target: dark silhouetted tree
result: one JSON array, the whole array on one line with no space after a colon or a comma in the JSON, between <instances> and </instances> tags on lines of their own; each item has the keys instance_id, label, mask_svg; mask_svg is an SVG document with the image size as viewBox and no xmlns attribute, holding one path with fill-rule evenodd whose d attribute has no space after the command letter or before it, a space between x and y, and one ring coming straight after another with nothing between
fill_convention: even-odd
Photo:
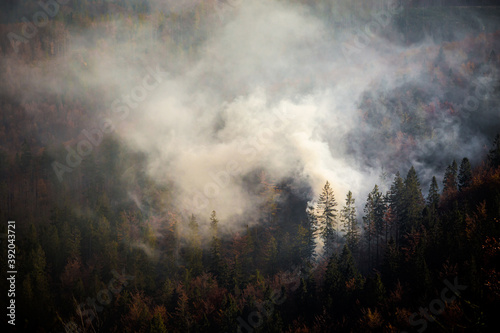
<instances>
[{"instance_id":1,"label":"dark silhouetted tree","mask_svg":"<svg viewBox=\"0 0 500 333\"><path fill-rule=\"evenodd\" d=\"M210 218L210 228L212 237L210 247L210 271L220 280L222 276L222 270L223 266L222 264L221 243L218 237L218 220L216 216L216 212L212 211Z\"/></svg>"},{"instance_id":2,"label":"dark silhouetted tree","mask_svg":"<svg viewBox=\"0 0 500 333\"><path fill-rule=\"evenodd\" d=\"M487 156L489 166L493 168L496 168L500 166L500 134L497 134L494 140L492 147L489 152Z\"/></svg>"},{"instance_id":3,"label":"dark silhouetted tree","mask_svg":"<svg viewBox=\"0 0 500 333\"><path fill-rule=\"evenodd\" d=\"M425 203L423 196L421 192L420 183L416 172L413 165L408 172L407 176L404 183L405 188L403 198L404 201L402 230L401 230L403 235L417 229L421 220L422 211L424 207Z\"/></svg>"},{"instance_id":4,"label":"dark silhouetted tree","mask_svg":"<svg viewBox=\"0 0 500 333\"><path fill-rule=\"evenodd\" d=\"M324 296L327 309L333 310L338 303L336 302L339 294L343 288L341 275L338 266L338 257L336 253L333 253L328 262L325 274L324 287Z\"/></svg>"},{"instance_id":5,"label":"dark silhouetted tree","mask_svg":"<svg viewBox=\"0 0 500 333\"><path fill-rule=\"evenodd\" d=\"M368 256L369 264L373 265L373 251L372 246L375 245L376 260L378 263L379 257L379 240L384 228L384 223L385 205L383 196L376 184L373 189L369 194L365 205L364 212L365 214L363 218L365 230L365 236L368 248Z\"/></svg>"},{"instance_id":6,"label":"dark silhouetted tree","mask_svg":"<svg viewBox=\"0 0 500 333\"><path fill-rule=\"evenodd\" d=\"M458 170L457 164L455 160L453 160L452 164L447 167L444 175L443 184L443 195L444 197L448 197L456 192L458 188L457 179L457 168Z\"/></svg>"},{"instance_id":7,"label":"dark silhouetted tree","mask_svg":"<svg viewBox=\"0 0 500 333\"><path fill-rule=\"evenodd\" d=\"M202 256L201 241L199 233L199 226L195 216L192 214L188 224L189 233L188 238L188 245L186 251L186 260L188 264L188 269L191 269L193 274L196 275L200 274L202 270Z\"/></svg>"},{"instance_id":8,"label":"dark silhouetted tree","mask_svg":"<svg viewBox=\"0 0 500 333\"><path fill-rule=\"evenodd\" d=\"M340 213L343 224L343 228L342 230L345 234L346 242L349 247L353 253L357 253L358 249L359 237L359 227L357 223L356 214L355 200L352 196L352 191L348 191L346 198L346 202Z\"/></svg>"},{"instance_id":9,"label":"dark silhouetted tree","mask_svg":"<svg viewBox=\"0 0 500 333\"><path fill-rule=\"evenodd\" d=\"M402 236L400 234L401 227L403 223L404 201L404 182L399 172L397 172L394 179L393 183L391 186L389 196L389 207L391 211L394 216L394 224L393 228L396 244L398 245Z\"/></svg>"},{"instance_id":10,"label":"dark silhouetted tree","mask_svg":"<svg viewBox=\"0 0 500 333\"><path fill-rule=\"evenodd\" d=\"M469 158L464 157L462 161L460 167L458 177L458 185L459 191L464 191L462 190L470 186L472 181L472 170L471 165L468 159Z\"/></svg>"},{"instance_id":11,"label":"dark silhouetted tree","mask_svg":"<svg viewBox=\"0 0 500 333\"><path fill-rule=\"evenodd\" d=\"M440 197L438 184L435 176L433 176L429 189L429 192L427 198L427 204L431 207L437 208L439 204Z\"/></svg>"}]
</instances>

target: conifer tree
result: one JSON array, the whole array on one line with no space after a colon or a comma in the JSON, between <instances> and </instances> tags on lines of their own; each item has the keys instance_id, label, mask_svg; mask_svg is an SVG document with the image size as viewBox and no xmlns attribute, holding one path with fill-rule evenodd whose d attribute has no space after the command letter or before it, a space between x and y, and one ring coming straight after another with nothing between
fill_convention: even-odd
<instances>
[{"instance_id":1,"label":"conifer tree","mask_svg":"<svg viewBox=\"0 0 500 333\"><path fill-rule=\"evenodd\" d=\"M202 258L201 241L199 233L199 226L194 213L190 218L188 226L189 230L188 241L188 247L186 250L186 258L189 266L188 268L192 270L193 274L196 275L200 274L202 270Z\"/></svg>"},{"instance_id":2,"label":"conifer tree","mask_svg":"<svg viewBox=\"0 0 500 333\"><path fill-rule=\"evenodd\" d=\"M254 258L255 260L255 247L254 238L248 225L246 227L246 234L244 237L245 240L241 259L242 271L247 278L255 271Z\"/></svg>"},{"instance_id":3,"label":"conifer tree","mask_svg":"<svg viewBox=\"0 0 500 333\"><path fill-rule=\"evenodd\" d=\"M440 200L439 188L435 177L433 177L430 185L428 194L427 199L427 205L423 211L423 221L426 227L427 228L431 228L431 233L434 233L438 231L439 227L438 223L439 219L438 209Z\"/></svg>"},{"instance_id":4,"label":"conifer tree","mask_svg":"<svg viewBox=\"0 0 500 333\"><path fill-rule=\"evenodd\" d=\"M365 235L368 245L368 258L370 266L373 262L373 257L372 246L374 242L376 247L375 251L377 263L379 259L379 240L384 228L384 223L385 205L383 197L377 185L375 185L373 190L369 193L364 211L365 215L363 218L365 225L366 234Z\"/></svg>"},{"instance_id":5,"label":"conifer tree","mask_svg":"<svg viewBox=\"0 0 500 333\"><path fill-rule=\"evenodd\" d=\"M316 216L314 207L311 205L309 205L306 211L308 219L307 218L308 240L308 252L309 252L311 256L310 255L311 260L314 260L316 256L316 238L318 234L319 229L318 220L317 216Z\"/></svg>"},{"instance_id":6,"label":"conifer tree","mask_svg":"<svg viewBox=\"0 0 500 333\"><path fill-rule=\"evenodd\" d=\"M384 218L386 210L385 202L384 198L377 185L373 188L372 196L374 200L374 218L375 216L374 224L376 236L376 263L378 266L379 260L380 240L383 234L385 226L385 222Z\"/></svg>"},{"instance_id":7,"label":"conifer tree","mask_svg":"<svg viewBox=\"0 0 500 333\"><path fill-rule=\"evenodd\" d=\"M347 245L344 245L342 252L339 258L339 262L338 267L343 281L343 285L348 282L354 279L358 283L361 276L356 266L355 261L350 250Z\"/></svg>"},{"instance_id":8,"label":"conifer tree","mask_svg":"<svg viewBox=\"0 0 500 333\"><path fill-rule=\"evenodd\" d=\"M337 209L335 208L337 205L334 195L333 191L330 186L329 182L327 181L324 187L322 192L319 197L318 204L317 208L319 212L318 219L320 226L321 237L323 238L324 244L324 252L327 257L334 251L335 247L335 243L337 240L336 220L337 216Z\"/></svg>"},{"instance_id":9,"label":"conifer tree","mask_svg":"<svg viewBox=\"0 0 500 333\"><path fill-rule=\"evenodd\" d=\"M367 256L368 264L370 268L373 263L372 256L373 256L372 249L372 242L375 235L374 220L374 215L373 202L372 193L370 192L367 199L364 209L363 224L364 232L364 236L366 240L367 246L367 250L368 254Z\"/></svg>"},{"instance_id":10,"label":"conifer tree","mask_svg":"<svg viewBox=\"0 0 500 333\"><path fill-rule=\"evenodd\" d=\"M391 286L397 281L399 271L399 267L400 255L399 250L393 238L391 238L388 243L386 249L385 248L384 261L382 267L382 274L384 281L386 285Z\"/></svg>"},{"instance_id":11,"label":"conifer tree","mask_svg":"<svg viewBox=\"0 0 500 333\"><path fill-rule=\"evenodd\" d=\"M212 237L210 248L210 271L220 280L221 275L222 271L222 264L221 245L220 241L218 237L218 220L216 216L216 212L212 211L210 218L211 224L210 222L210 226Z\"/></svg>"},{"instance_id":12,"label":"conifer tree","mask_svg":"<svg viewBox=\"0 0 500 333\"><path fill-rule=\"evenodd\" d=\"M430 187L429 188L429 192L427 198L427 203L430 207L437 208L439 204L440 197L438 184L435 176L433 176Z\"/></svg>"},{"instance_id":13,"label":"conifer tree","mask_svg":"<svg viewBox=\"0 0 500 333\"><path fill-rule=\"evenodd\" d=\"M395 176L393 184L391 185L389 197L389 207L391 211L394 216L394 227L393 225L395 240L398 245L401 238L400 232L403 222L404 200L404 182L398 170Z\"/></svg>"},{"instance_id":14,"label":"conifer tree","mask_svg":"<svg viewBox=\"0 0 500 333\"><path fill-rule=\"evenodd\" d=\"M472 170L471 165L468 159L469 158L464 157L461 163L458 176L458 185L459 191L464 191L462 190L470 186L472 181Z\"/></svg>"},{"instance_id":15,"label":"conifer tree","mask_svg":"<svg viewBox=\"0 0 500 333\"><path fill-rule=\"evenodd\" d=\"M342 231L346 233L345 234L346 242L352 252L357 252L358 248L359 238L359 229L356 218L356 213L355 200L352 196L352 192L350 190L346 197L346 203L341 212L341 218L343 222L343 227Z\"/></svg>"},{"instance_id":16,"label":"conifer tree","mask_svg":"<svg viewBox=\"0 0 500 333\"><path fill-rule=\"evenodd\" d=\"M494 140L493 145L489 152L487 157L489 166L493 168L496 168L500 166L500 134L497 134Z\"/></svg>"},{"instance_id":17,"label":"conifer tree","mask_svg":"<svg viewBox=\"0 0 500 333\"><path fill-rule=\"evenodd\" d=\"M393 230L395 226L396 217L392 209L388 204L390 202L389 200L388 193L384 198L384 200L386 204L386 211L385 211L383 220L384 220L385 241L385 245L387 245L389 238L393 236Z\"/></svg>"},{"instance_id":18,"label":"conifer tree","mask_svg":"<svg viewBox=\"0 0 500 333\"><path fill-rule=\"evenodd\" d=\"M452 164L447 167L445 173L443 181L443 196L447 197L451 195L457 191L457 164L455 160L453 160Z\"/></svg>"},{"instance_id":19,"label":"conifer tree","mask_svg":"<svg viewBox=\"0 0 500 333\"><path fill-rule=\"evenodd\" d=\"M167 330L164 324L163 319L160 313L156 313L153 317L150 324L150 328L149 333L167 333Z\"/></svg>"},{"instance_id":20,"label":"conifer tree","mask_svg":"<svg viewBox=\"0 0 500 333\"><path fill-rule=\"evenodd\" d=\"M315 254L315 246L316 246L314 238L314 226L311 226L311 220L307 218L306 222L298 225L294 243L294 250L296 259L300 262L297 263L311 262L310 261L314 260Z\"/></svg>"},{"instance_id":21,"label":"conifer tree","mask_svg":"<svg viewBox=\"0 0 500 333\"><path fill-rule=\"evenodd\" d=\"M338 266L338 257L336 253L333 253L329 260L325 273L324 290L325 304L326 302L327 309L333 310L335 306L338 295L341 291L343 287L340 272Z\"/></svg>"},{"instance_id":22,"label":"conifer tree","mask_svg":"<svg viewBox=\"0 0 500 333\"><path fill-rule=\"evenodd\" d=\"M414 229L418 228L421 218L422 212L425 202L422 195L420 187L420 183L414 167L412 166L409 171L405 180L404 185L405 185L403 198L404 202L402 231L403 235L410 232Z\"/></svg>"},{"instance_id":23,"label":"conifer tree","mask_svg":"<svg viewBox=\"0 0 500 333\"><path fill-rule=\"evenodd\" d=\"M32 291L34 298L34 308L36 312L35 316L39 316L40 317L35 319L40 323L45 322L47 314L48 308L52 307L51 297L48 278L46 272L46 258L45 253L40 245L38 244L35 249L31 251L29 257L32 267L32 271L28 274L31 276L32 286L33 287Z\"/></svg>"},{"instance_id":24,"label":"conifer tree","mask_svg":"<svg viewBox=\"0 0 500 333\"><path fill-rule=\"evenodd\" d=\"M264 254L264 258L268 268L268 272L272 275L275 274L278 268L278 245L276 240L272 235L267 245L266 246L266 250Z\"/></svg>"}]
</instances>

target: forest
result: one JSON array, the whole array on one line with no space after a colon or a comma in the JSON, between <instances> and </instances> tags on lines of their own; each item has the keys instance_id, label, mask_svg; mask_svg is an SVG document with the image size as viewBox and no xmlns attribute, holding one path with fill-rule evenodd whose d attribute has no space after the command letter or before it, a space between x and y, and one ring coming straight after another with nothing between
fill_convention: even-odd
<instances>
[{"instance_id":1,"label":"forest","mask_svg":"<svg viewBox=\"0 0 500 333\"><path fill-rule=\"evenodd\" d=\"M1 327L14 332L494 332L500 327L496 319L500 306L500 28L500 8L492 1L441 1L436 6L424 1L273 0L238 1L194 0L184 2L148 0L24 1L4 1L0 6L0 237L2 248L0 263L5 272L15 262L15 297L9 278L0 280L4 310L15 298L15 326L4 317ZM15 256L8 256L8 244L15 244ZM10 236L10 220L15 222L15 238Z\"/></svg>"}]
</instances>

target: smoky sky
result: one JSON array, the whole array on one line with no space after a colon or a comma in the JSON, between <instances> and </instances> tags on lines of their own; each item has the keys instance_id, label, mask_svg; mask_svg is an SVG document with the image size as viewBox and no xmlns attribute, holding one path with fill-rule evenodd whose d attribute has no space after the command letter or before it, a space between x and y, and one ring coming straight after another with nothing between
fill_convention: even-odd
<instances>
[{"instance_id":1,"label":"smoky sky","mask_svg":"<svg viewBox=\"0 0 500 333\"><path fill-rule=\"evenodd\" d=\"M25 87L13 93L20 100L29 100L46 93L62 92L79 96L80 86L90 87L100 98L100 108L89 112L88 122L81 129L91 129L103 116L112 119L116 126L112 134L131 150L144 154L147 175L159 183L175 182L177 208L208 218L211 209L216 211L222 221L249 214L263 199L248 186L248 176L262 170L272 182L296 182L298 194L313 200L327 179L332 185L338 202L342 203L348 190L352 191L359 205L376 183L386 191L396 170L404 175L412 164L425 187L434 174L440 180L447 164L467 156L476 164L483 158L499 124L497 66L488 58L493 50L498 51L498 36L492 34L496 23L483 11L448 11L446 18L405 16L405 10L392 1L318 1L314 6L295 1L249 1L207 2L204 17L195 16L183 23L173 23L175 18L196 8L200 0L179 3L172 1L149 1L150 18L132 24L126 15L112 15L106 29L88 27L72 33L67 52L53 60L41 60L34 66L25 66L13 57L4 59L3 64ZM482 49L469 53L459 41L484 34ZM145 80L155 86L141 95L139 89ZM468 62L484 65L471 71L466 68ZM409 20L413 28L409 33L401 25ZM165 22L158 16L159 11L169 14ZM149 75L161 72L155 82ZM54 160L63 160L65 156L54 156ZM131 103L125 100L135 93Z\"/></svg>"}]
</instances>

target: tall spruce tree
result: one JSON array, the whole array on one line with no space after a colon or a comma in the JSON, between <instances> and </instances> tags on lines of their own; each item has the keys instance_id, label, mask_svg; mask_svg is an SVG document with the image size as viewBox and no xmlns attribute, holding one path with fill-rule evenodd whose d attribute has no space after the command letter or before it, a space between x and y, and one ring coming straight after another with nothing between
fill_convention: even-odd
<instances>
[{"instance_id":1,"label":"tall spruce tree","mask_svg":"<svg viewBox=\"0 0 500 333\"><path fill-rule=\"evenodd\" d=\"M470 162L465 156L462 160L459 171L458 178L458 185L459 191L463 191L463 190L471 185L472 179L472 170Z\"/></svg>"},{"instance_id":2,"label":"tall spruce tree","mask_svg":"<svg viewBox=\"0 0 500 333\"><path fill-rule=\"evenodd\" d=\"M385 205L383 195L379 190L378 185L375 185L373 189L369 194L365 205L364 212L365 214L363 219L365 226L365 233L368 249L368 256L369 264L373 265L373 251L372 247L375 245L376 260L378 263L379 257L379 240L383 230L384 224Z\"/></svg>"},{"instance_id":3,"label":"tall spruce tree","mask_svg":"<svg viewBox=\"0 0 500 333\"><path fill-rule=\"evenodd\" d=\"M425 203L423 196L421 192L420 183L416 172L413 165L408 172L407 176L404 183L405 186L403 198L404 202L403 216L402 233L403 235L417 229L419 226L421 219L422 211L424 207Z\"/></svg>"},{"instance_id":4,"label":"tall spruce tree","mask_svg":"<svg viewBox=\"0 0 500 333\"><path fill-rule=\"evenodd\" d=\"M489 152L487 156L489 166L493 168L496 168L500 166L500 134L497 134L494 140L493 145Z\"/></svg>"},{"instance_id":5,"label":"tall spruce tree","mask_svg":"<svg viewBox=\"0 0 500 333\"><path fill-rule=\"evenodd\" d=\"M359 284L361 276L356 266L356 264L351 252L347 245L344 245L338 263L339 271L343 280L343 285L350 281L354 279Z\"/></svg>"},{"instance_id":6,"label":"tall spruce tree","mask_svg":"<svg viewBox=\"0 0 500 333\"><path fill-rule=\"evenodd\" d=\"M316 247L317 245L316 240L319 230L318 219L315 213L315 209L313 205L308 205L306 212L308 217L307 221L308 239L308 251L310 254L311 261L316 258Z\"/></svg>"},{"instance_id":7,"label":"tall spruce tree","mask_svg":"<svg viewBox=\"0 0 500 333\"><path fill-rule=\"evenodd\" d=\"M446 168L444 177L443 182L443 196L447 197L451 195L457 191L458 184L457 183L457 168L458 170L457 164L455 160L454 159L451 165L450 165Z\"/></svg>"},{"instance_id":8,"label":"tall spruce tree","mask_svg":"<svg viewBox=\"0 0 500 333\"><path fill-rule=\"evenodd\" d=\"M375 236L374 219L373 200L371 191L368 195L367 200L365 204L364 211L363 221L364 237L366 241L367 249L367 254L368 266L371 267L373 263L372 256L373 258L372 247L372 243Z\"/></svg>"},{"instance_id":9,"label":"tall spruce tree","mask_svg":"<svg viewBox=\"0 0 500 333\"><path fill-rule=\"evenodd\" d=\"M404 199L404 182L398 170L396 174L392 185L391 185L389 197L389 206L394 217L394 223L393 227L396 243L396 245L399 245L401 235L400 234L401 226L403 223Z\"/></svg>"},{"instance_id":10,"label":"tall spruce tree","mask_svg":"<svg viewBox=\"0 0 500 333\"><path fill-rule=\"evenodd\" d=\"M356 218L356 213L355 200L352 195L351 190L347 193L345 206L341 209L341 218L343 223L343 227L342 231L346 233L345 234L346 242L352 252L356 253L358 249L359 237L359 229Z\"/></svg>"},{"instance_id":11,"label":"tall spruce tree","mask_svg":"<svg viewBox=\"0 0 500 333\"><path fill-rule=\"evenodd\" d=\"M222 262L221 247L221 243L218 237L218 220L216 216L216 212L212 211L210 218L210 226L212 237L210 248L210 271L220 280L222 276Z\"/></svg>"},{"instance_id":12,"label":"tall spruce tree","mask_svg":"<svg viewBox=\"0 0 500 333\"><path fill-rule=\"evenodd\" d=\"M393 238L391 238L388 243L386 249L385 248L384 260L383 264L381 268L382 270L382 274L384 281L386 285L391 286L397 282L400 263L400 255L399 250Z\"/></svg>"},{"instance_id":13,"label":"tall spruce tree","mask_svg":"<svg viewBox=\"0 0 500 333\"><path fill-rule=\"evenodd\" d=\"M392 234L394 227L396 219L396 217L390 205L391 200L390 197L390 191L387 191L383 198L385 207L385 211L383 219L384 223L384 227L383 227L385 234L385 244L387 245L389 238Z\"/></svg>"},{"instance_id":14,"label":"tall spruce tree","mask_svg":"<svg viewBox=\"0 0 500 333\"><path fill-rule=\"evenodd\" d=\"M338 257L336 253L333 253L329 260L328 264L326 268L324 286L324 294L326 306L328 310L334 310L337 304L338 296L344 287L342 283L342 278L339 270L338 263Z\"/></svg>"},{"instance_id":15,"label":"tall spruce tree","mask_svg":"<svg viewBox=\"0 0 500 333\"><path fill-rule=\"evenodd\" d=\"M434 209L438 207L440 198L439 189L436 178L437 177L433 176L429 189L429 192L427 198L427 203L429 207L433 207Z\"/></svg>"},{"instance_id":16,"label":"tall spruce tree","mask_svg":"<svg viewBox=\"0 0 500 333\"><path fill-rule=\"evenodd\" d=\"M264 258L265 262L267 266L267 271L272 275L276 273L278 269L278 244L274 236L271 235L270 239L269 239L267 244L265 245Z\"/></svg>"},{"instance_id":17,"label":"tall spruce tree","mask_svg":"<svg viewBox=\"0 0 500 333\"><path fill-rule=\"evenodd\" d=\"M188 269L191 269L193 274L196 275L200 274L202 270L202 256L201 241L199 233L199 225L193 213L188 224L189 231L188 240L188 247L186 250L186 258L188 265Z\"/></svg>"},{"instance_id":18,"label":"tall spruce tree","mask_svg":"<svg viewBox=\"0 0 500 333\"><path fill-rule=\"evenodd\" d=\"M309 218L297 226L297 231L295 236L294 249L295 256L298 261L297 263L301 263L314 261L315 255L315 251L316 241L315 243L316 226L313 219ZM310 214L309 209L308 210L307 214Z\"/></svg>"},{"instance_id":19,"label":"tall spruce tree","mask_svg":"<svg viewBox=\"0 0 500 333\"><path fill-rule=\"evenodd\" d=\"M335 249L335 245L337 240L337 232L336 228L337 218L337 209L335 208L337 205L334 195L333 191L328 181L324 185L322 192L319 197L317 206L318 214L318 221L320 226L320 230L321 236L324 242L324 253L328 258Z\"/></svg>"}]
</instances>

